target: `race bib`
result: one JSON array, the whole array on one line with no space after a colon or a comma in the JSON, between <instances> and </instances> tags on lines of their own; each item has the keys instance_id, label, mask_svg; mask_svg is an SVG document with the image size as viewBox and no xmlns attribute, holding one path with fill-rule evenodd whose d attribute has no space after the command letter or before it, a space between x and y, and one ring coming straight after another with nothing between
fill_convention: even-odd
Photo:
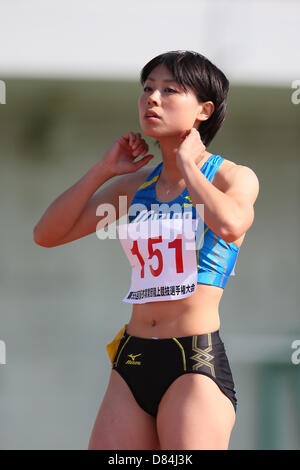
<instances>
[{"instance_id":1,"label":"race bib","mask_svg":"<svg viewBox=\"0 0 300 470\"><path fill-rule=\"evenodd\" d=\"M142 303L169 300L175 300L184 298L193 294L197 285L197 265L195 241L195 233L198 223L197 219L190 220L188 224L184 219L161 219L120 225L117 228L120 241L132 267L131 285L123 301L129 303Z\"/></svg>"}]
</instances>

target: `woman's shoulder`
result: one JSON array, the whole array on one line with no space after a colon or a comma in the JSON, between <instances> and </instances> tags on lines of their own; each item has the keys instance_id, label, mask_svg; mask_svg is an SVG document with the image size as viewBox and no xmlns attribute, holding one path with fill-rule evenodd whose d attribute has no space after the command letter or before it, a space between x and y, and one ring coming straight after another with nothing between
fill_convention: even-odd
<instances>
[{"instance_id":1,"label":"woman's shoulder","mask_svg":"<svg viewBox=\"0 0 300 470\"><path fill-rule=\"evenodd\" d=\"M148 177L149 177L156 167L157 166L150 166L146 165L148 166L143 167L136 171L137 172L122 175L118 178L118 182L119 190L122 194L126 195L130 198L132 198L136 192L140 185L142 185Z\"/></svg>"},{"instance_id":2,"label":"woman's shoulder","mask_svg":"<svg viewBox=\"0 0 300 470\"><path fill-rule=\"evenodd\" d=\"M135 185L139 185L143 183L151 174L156 168L158 166L147 166L149 165L146 166L141 168L137 171L134 173L130 174L130 176L128 176L128 184L130 184L134 182Z\"/></svg>"},{"instance_id":3,"label":"woman's shoulder","mask_svg":"<svg viewBox=\"0 0 300 470\"><path fill-rule=\"evenodd\" d=\"M252 204L254 204L258 196L260 188L259 181L257 176L253 169L248 166L243 165L224 158L215 175L212 182L215 187L221 191L237 198L241 198L248 201Z\"/></svg>"},{"instance_id":4,"label":"woman's shoulder","mask_svg":"<svg viewBox=\"0 0 300 470\"><path fill-rule=\"evenodd\" d=\"M214 185L222 191L226 191L233 181L239 179L243 179L247 180L254 185L259 185L258 179L256 174L253 169L248 166L242 165L223 157L222 156L223 160L218 170L215 175L214 180Z\"/></svg>"}]
</instances>

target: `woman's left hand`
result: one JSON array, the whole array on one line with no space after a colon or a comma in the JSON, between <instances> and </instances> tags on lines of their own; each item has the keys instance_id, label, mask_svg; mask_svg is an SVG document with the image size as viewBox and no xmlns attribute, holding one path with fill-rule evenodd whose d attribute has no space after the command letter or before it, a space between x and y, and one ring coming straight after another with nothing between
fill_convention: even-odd
<instances>
[{"instance_id":1,"label":"woman's left hand","mask_svg":"<svg viewBox=\"0 0 300 470\"><path fill-rule=\"evenodd\" d=\"M176 165L180 168L187 162L193 160L197 166L201 161L205 155L206 148L201 139L199 131L194 128L189 130L182 133L180 137L180 143L177 151L176 158Z\"/></svg>"}]
</instances>

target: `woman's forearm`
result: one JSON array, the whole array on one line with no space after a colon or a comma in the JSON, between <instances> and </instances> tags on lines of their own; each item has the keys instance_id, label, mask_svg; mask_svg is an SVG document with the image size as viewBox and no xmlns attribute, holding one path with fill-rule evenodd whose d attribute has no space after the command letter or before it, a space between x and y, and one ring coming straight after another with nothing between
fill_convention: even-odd
<instances>
[{"instance_id":1,"label":"woman's forearm","mask_svg":"<svg viewBox=\"0 0 300 470\"><path fill-rule=\"evenodd\" d=\"M72 227L81 214L87 203L96 190L108 180L114 176L107 166L100 161L95 164L89 169L85 175L53 201L51 205L46 210L34 228L34 240L37 242L54 242L62 238Z\"/></svg>"}]
</instances>

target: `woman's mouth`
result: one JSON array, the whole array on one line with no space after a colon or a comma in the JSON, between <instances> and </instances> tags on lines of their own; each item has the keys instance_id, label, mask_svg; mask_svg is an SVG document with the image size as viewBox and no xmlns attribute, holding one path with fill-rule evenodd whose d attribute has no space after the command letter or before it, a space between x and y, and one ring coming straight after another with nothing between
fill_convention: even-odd
<instances>
[{"instance_id":1,"label":"woman's mouth","mask_svg":"<svg viewBox=\"0 0 300 470\"><path fill-rule=\"evenodd\" d=\"M144 118L147 120L152 121L159 119L160 119L160 117L157 112L151 109L148 109L144 115Z\"/></svg>"},{"instance_id":2,"label":"woman's mouth","mask_svg":"<svg viewBox=\"0 0 300 470\"><path fill-rule=\"evenodd\" d=\"M153 121L161 119L159 117L152 115L154 116L145 116L145 119L149 121Z\"/></svg>"}]
</instances>

